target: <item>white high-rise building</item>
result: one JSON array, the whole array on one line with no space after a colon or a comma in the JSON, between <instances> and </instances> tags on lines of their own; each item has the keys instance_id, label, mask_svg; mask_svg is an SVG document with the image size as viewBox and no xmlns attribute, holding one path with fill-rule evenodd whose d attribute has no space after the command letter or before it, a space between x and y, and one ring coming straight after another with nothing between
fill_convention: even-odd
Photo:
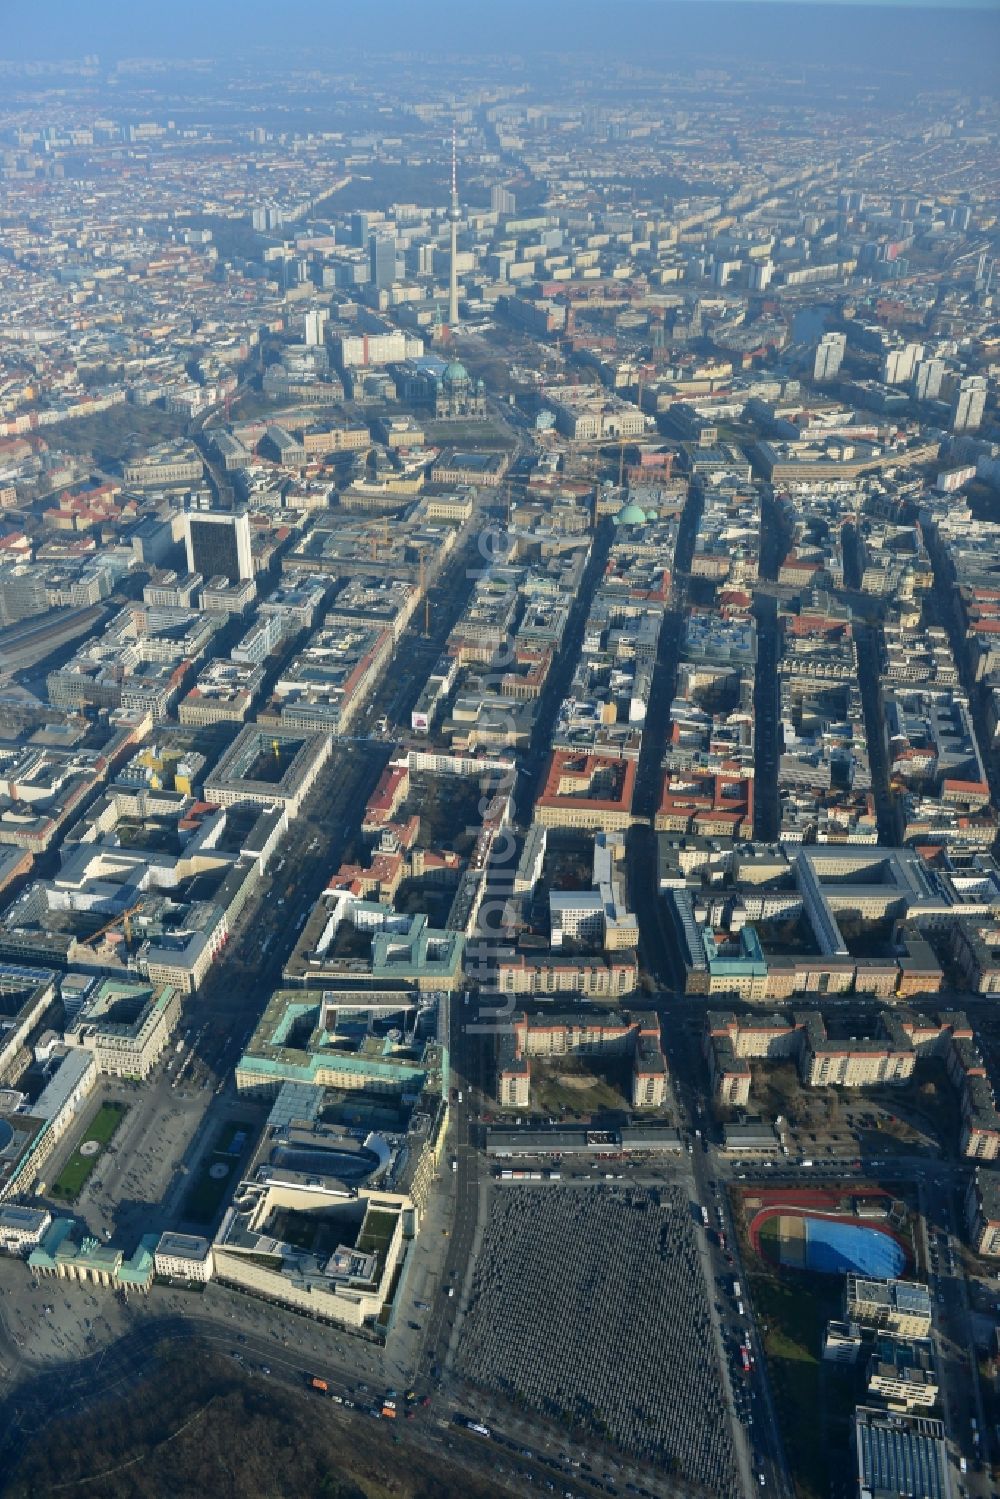
<instances>
[{"instance_id":1,"label":"white high-rise building","mask_svg":"<svg viewBox=\"0 0 1000 1499\"><path fill-rule=\"evenodd\" d=\"M940 396L942 383L946 370L944 361L937 358L923 359L917 365L914 377L914 394L918 400L935 400Z\"/></svg>"},{"instance_id":2,"label":"white high-rise building","mask_svg":"<svg viewBox=\"0 0 1000 1499\"><path fill-rule=\"evenodd\" d=\"M495 185L491 190L491 211L502 217L512 216L516 211L516 199L514 194L507 188L501 185Z\"/></svg>"},{"instance_id":3,"label":"white high-rise building","mask_svg":"<svg viewBox=\"0 0 1000 1499\"><path fill-rule=\"evenodd\" d=\"M839 372L846 350L846 334L830 332L822 335L816 350L814 363L813 380L818 382L834 379Z\"/></svg>"},{"instance_id":4,"label":"white high-rise building","mask_svg":"<svg viewBox=\"0 0 1000 1499\"><path fill-rule=\"evenodd\" d=\"M951 430L955 432L973 430L977 429L981 424L984 413L987 388L987 380L981 376L966 376L961 379L952 408L951 423Z\"/></svg>"},{"instance_id":5,"label":"white high-rise building","mask_svg":"<svg viewBox=\"0 0 1000 1499\"><path fill-rule=\"evenodd\" d=\"M883 358L882 369L882 379L886 384L895 385L904 383L912 378L915 366L923 355L923 345L908 343L901 347L888 350Z\"/></svg>"},{"instance_id":6,"label":"white high-rise building","mask_svg":"<svg viewBox=\"0 0 1000 1499\"><path fill-rule=\"evenodd\" d=\"M726 286L730 280L740 269L742 264L741 260L716 260L713 267L713 280L715 285L721 288Z\"/></svg>"},{"instance_id":7,"label":"white high-rise building","mask_svg":"<svg viewBox=\"0 0 1000 1499\"><path fill-rule=\"evenodd\" d=\"M770 259L762 261L757 261L751 264L749 275L749 283L750 289L760 291L766 290L771 283L774 272L774 264Z\"/></svg>"},{"instance_id":8,"label":"white high-rise building","mask_svg":"<svg viewBox=\"0 0 1000 1499\"><path fill-rule=\"evenodd\" d=\"M327 312L322 309L315 309L306 313L304 321L304 342L306 346L312 347L321 346L324 341L324 334L328 316Z\"/></svg>"}]
</instances>

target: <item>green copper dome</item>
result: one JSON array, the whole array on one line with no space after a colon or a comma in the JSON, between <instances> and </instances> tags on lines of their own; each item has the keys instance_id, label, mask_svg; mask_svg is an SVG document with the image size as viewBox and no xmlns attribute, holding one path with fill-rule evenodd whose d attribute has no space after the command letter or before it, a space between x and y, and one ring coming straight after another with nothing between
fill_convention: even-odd
<instances>
[{"instance_id":1,"label":"green copper dome","mask_svg":"<svg viewBox=\"0 0 1000 1499\"><path fill-rule=\"evenodd\" d=\"M632 502L625 505L618 513L616 517L616 524L623 525L641 525L646 523L646 516L642 509L636 503Z\"/></svg>"}]
</instances>

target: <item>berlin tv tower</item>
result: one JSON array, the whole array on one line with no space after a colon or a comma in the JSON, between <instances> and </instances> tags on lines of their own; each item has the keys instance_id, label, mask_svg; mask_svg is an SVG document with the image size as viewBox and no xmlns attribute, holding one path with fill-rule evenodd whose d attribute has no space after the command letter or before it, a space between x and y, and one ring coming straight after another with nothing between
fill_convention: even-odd
<instances>
[{"instance_id":1,"label":"berlin tv tower","mask_svg":"<svg viewBox=\"0 0 1000 1499\"><path fill-rule=\"evenodd\" d=\"M449 327L453 329L458 323L457 232L460 213L457 185L457 153L456 132L453 126L452 137L451 180L451 196L448 214L450 223L450 272L449 295Z\"/></svg>"}]
</instances>

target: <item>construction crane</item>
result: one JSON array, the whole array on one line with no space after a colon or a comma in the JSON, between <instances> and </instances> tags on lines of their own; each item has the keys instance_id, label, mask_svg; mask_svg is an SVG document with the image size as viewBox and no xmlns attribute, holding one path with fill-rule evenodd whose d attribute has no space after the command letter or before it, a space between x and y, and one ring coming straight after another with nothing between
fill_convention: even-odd
<instances>
[{"instance_id":1,"label":"construction crane","mask_svg":"<svg viewBox=\"0 0 1000 1499\"><path fill-rule=\"evenodd\" d=\"M139 901L114 917L88 936L79 940L81 945L88 946L97 942L99 938L116 926L121 922L123 924L126 941L130 944L132 935L131 926L131 918L144 907L146 901Z\"/></svg>"}]
</instances>

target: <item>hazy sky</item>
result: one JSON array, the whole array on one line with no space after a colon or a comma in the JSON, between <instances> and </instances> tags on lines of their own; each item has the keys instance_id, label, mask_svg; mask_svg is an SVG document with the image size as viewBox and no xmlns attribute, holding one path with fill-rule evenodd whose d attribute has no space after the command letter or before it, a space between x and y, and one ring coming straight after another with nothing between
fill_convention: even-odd
<instances>
[{"instance_id":1,"label":"hazy sky","mask_svg":"<svg viewBox=\"0 0 1000 1499\"><path fill-rule=\"evenodd\" d=\"M443 47L529 53L540 50L585 48L612 55L642 54L649 48L681 54L707 51L828 62L830 45L844 57L896 65L903 57L950 69L964 58L983 75L991 65L1000 79L1000 0L888 0L876 7L859 0L582 0L389 0L215 0L51 0L29 4L7 2L0 31L0 58L73 57L91 51L108 58L141 55L203 57L266 48L341 50L346 47L427 51Z\"/></svg>"}]
</instances>

